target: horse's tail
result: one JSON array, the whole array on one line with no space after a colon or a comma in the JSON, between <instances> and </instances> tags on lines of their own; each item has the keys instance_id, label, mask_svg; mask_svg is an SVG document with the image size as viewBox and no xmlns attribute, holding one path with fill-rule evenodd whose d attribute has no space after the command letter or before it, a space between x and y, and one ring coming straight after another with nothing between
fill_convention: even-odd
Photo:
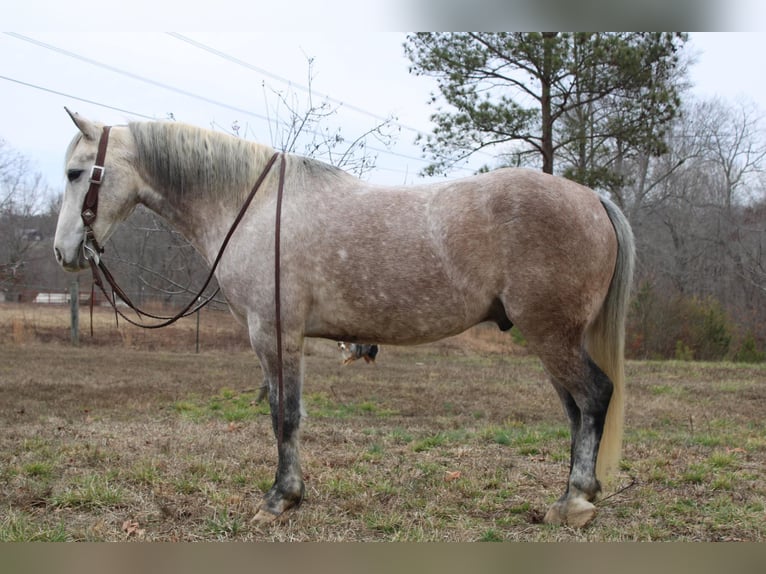
<instances>
[{"instance_id":1,"label":"horse's tail","mask_svg":"<svg viewBox=\"0 0 766 574\"><path fill-rule=\"evenodd\" d=\"M624 405L624 369L625 327L634 267L634 239L630 224L617 206L608 199L602 198L602 203L613 225L616 234L618 250L615 268L607 296L596 319L588 329L586 336L586 346L592 359L610 379L613 384L613 392L607 414L597 460L596 474L602 482L608 480L619 464L621 453L623 433Z\"/></svg>"}]
</instances>

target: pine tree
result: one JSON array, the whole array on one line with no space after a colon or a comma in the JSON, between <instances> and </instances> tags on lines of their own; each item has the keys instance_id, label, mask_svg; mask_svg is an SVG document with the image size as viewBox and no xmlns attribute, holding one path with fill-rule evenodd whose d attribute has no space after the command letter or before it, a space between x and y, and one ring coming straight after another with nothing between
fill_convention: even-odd
<instances>
[{"instance_id":1,"label":"pine tree","mask_svg":"<svg viewBox=\"0 0 766 574\"><path fill-rule=\"evenodd\" d=\"M432 94L431 102L438 109L431 117L434 124L433 134L420 140L424 150L434 160L424 171L430 175L445 172L450 166L483 149L505 144L507 164L538 164L545 173L553 173L557 161L557 172L593 187L608 189L621 181L620 163L634 150L655 155L664 152L663 138L666 126L677 113L680 101L681 50L688 36L678 33L420 33L408 35L404 50L412 62L411 73L435 77L441 95Z\"/></svg>"}]
</instances>

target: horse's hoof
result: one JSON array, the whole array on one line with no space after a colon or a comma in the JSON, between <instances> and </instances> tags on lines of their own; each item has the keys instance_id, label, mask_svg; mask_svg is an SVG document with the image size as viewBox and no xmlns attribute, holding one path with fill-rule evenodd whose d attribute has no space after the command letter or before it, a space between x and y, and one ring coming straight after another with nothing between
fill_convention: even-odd
<instances>
[{"instance_id":1,"label":"horse's hoof","mask_svg":"<svg viewBox=\"0 0 766 574\"><path fill-rule=\"evenodd\" d=\"M282 515L276 514L262 507L257 510L257 512L251 521L254 524L263 525L268 524L274 522Z\"/></svg>"},{"instance_id":2,"label":"horse's hoof","mask_svg":"<svg viewBox=\"0 0 766 574\"><path fill-rule=\"evenodd\" d=\"M582 528L588 525L596 516L596 507L590 502L582 498L575 498L563 501L559 501L550 507L544 518L544 523L555 525L565 525L576 528Z\"/></svg>"}]
</instances>

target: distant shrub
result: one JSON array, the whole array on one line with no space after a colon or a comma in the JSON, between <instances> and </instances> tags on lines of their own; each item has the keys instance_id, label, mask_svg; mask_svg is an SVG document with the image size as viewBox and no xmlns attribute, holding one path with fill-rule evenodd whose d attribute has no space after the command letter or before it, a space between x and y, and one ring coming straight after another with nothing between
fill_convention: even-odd
<instances>
[{"instance_id":1,"label":"distant shrub","mask_svg":"<svg viewBox=\"0 0 766 574\"><path fill-rule=\"evenodd\" d=\"M712 298L701 299L696 297L686 298L681 301L682 313L682 326L686 332L685 342L692 348L695 358L699 360L724 360L728 355L732 339L730 322L726 313L718 301Z\"/></svg>"},{"instance_id":2,"label":"distant shrub","mask_svg":"<svg viewBox=\"0 0 766 574\"><path fill-rule=\"evenodd\" d=\"M675 359L681 361L690 361L694 359L694 353L682 340L678 340L676 344L675 355Z\"/></svg>"},{"instance_id":3,"label":"distant shrub","mask_svg":"<svg viewBox=\"0 0 766 574\"><path fill-rule=\"evenodd\" d=\"M759 350L755 339L752 332L745 337L733 358L734 362L751 363L760 363L766 361L766 352Z\"/></svg>"},{"instance_id":4,"label":"distant shrub","mask_svg":"<svg viewBox=\"0 0 766 574\"><path fill-rule=\"evenodd\" d=\"M692 360L722 360L730 356L733 328L726 312L717 300L679 294L667 294L656 291L651 283L645 282L638 287L631 305L629 318L626 350L629 356L636 358Z\"/></svg>"}]
</instances>

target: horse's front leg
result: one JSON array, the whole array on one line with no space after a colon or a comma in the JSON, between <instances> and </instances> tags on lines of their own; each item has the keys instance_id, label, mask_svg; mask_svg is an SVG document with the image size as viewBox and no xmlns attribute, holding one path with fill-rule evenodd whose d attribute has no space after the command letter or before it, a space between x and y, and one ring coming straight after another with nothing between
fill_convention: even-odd
<instances>
[{"instance_id":1,"label":"horse's front leg","mask_svg":"<svg viewBox=\"0 0 766 574\"><path fill-rule=\"evenodd\" d=\"M273 520L287 510L300 504L304 495L304 488L299 451L299 432L301 417L301 393L303 374L302 341L284 345L282 370L283 378L283 392L280 397L278 378L278 367L275 353L259 354L269 387L268 391L273 430L277 441L278 461L274 484L265 495L262 503L255 517L255 521L266 522Z\"/></svg>"}]
</instances>

